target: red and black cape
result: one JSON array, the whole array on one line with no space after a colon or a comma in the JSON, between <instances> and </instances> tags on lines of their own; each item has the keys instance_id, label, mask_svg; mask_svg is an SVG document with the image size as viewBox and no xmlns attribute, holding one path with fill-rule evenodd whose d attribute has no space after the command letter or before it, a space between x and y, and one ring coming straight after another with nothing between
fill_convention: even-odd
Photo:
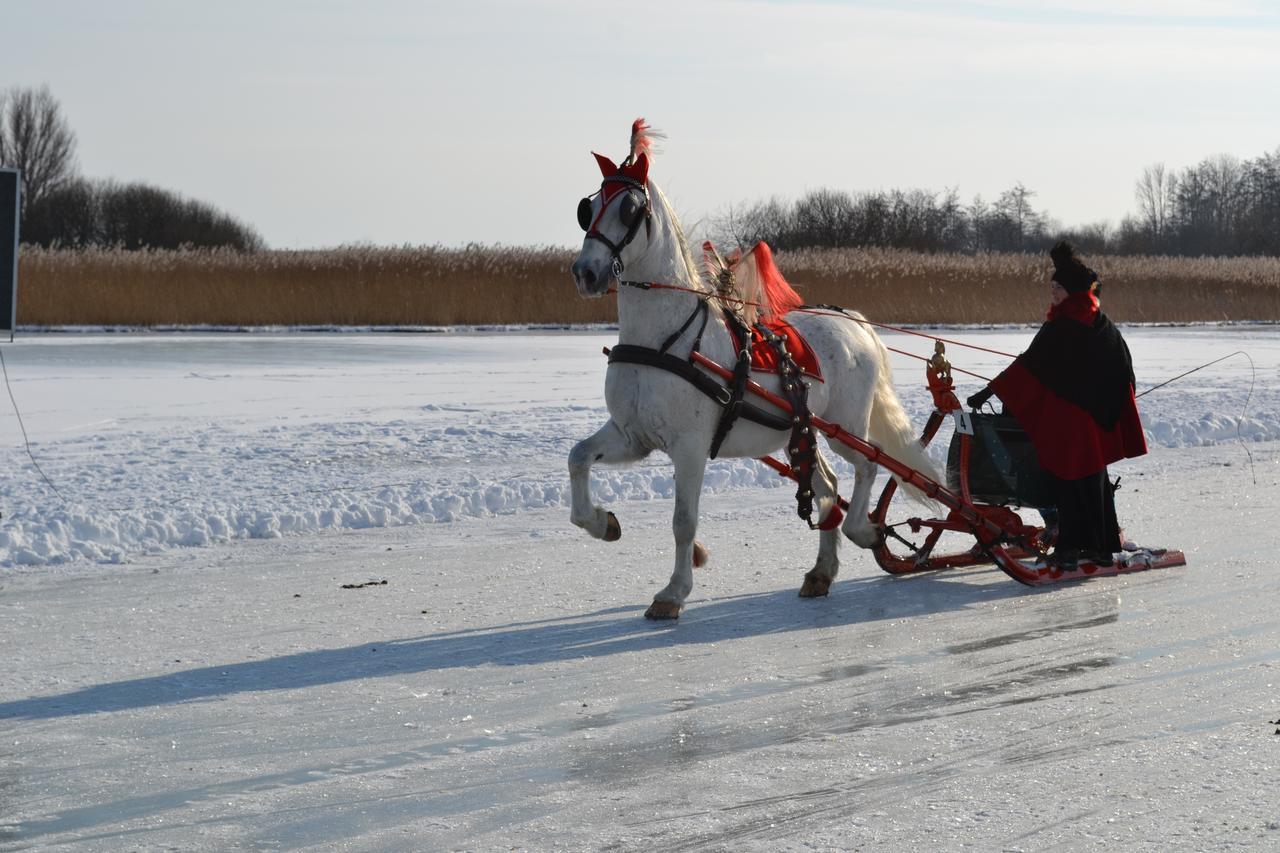
<instances>
[{"instance_id":1,"label":"red and black cape","mask_svg":"<svg viewBox=\"0 0 1280 853\"><path fill-rule=\"evenodd\" d=\"M1073 480L1093 474L1115 460L1145 455L1147 448L1134 397L1134 378L1129 350L1117 327L1099 310L1097 298L1088 292L1073 294L1053 309L1028 348L990 386L1028 434L1036 449L1041 468L1063 479Z\"/></svg>"}]
</instances>

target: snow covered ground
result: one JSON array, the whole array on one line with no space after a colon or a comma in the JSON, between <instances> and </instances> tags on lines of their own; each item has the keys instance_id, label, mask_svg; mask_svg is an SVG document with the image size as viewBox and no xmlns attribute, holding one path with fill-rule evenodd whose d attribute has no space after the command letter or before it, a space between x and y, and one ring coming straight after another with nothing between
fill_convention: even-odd
<instances>
[{"instance_id":1,"label":"snow covered ground","mask_svg":"<svg viewBox=\"0 0 1280 853\"><path fill-rule=\"evenodd\" d=\"M113 563L168 549L338 530L484 518L534 508L568 506L565 460L571 445L606 419L601 390L606 363L600 351L617 337L606 330L598 333L30 335L4 348L12 386L46 484L26 457L18 421L10 412L0 418L0 462L11 474L0 487L0 566L53 564L79 560ZM1244 410L1253 372L1248 358L1236 356L1143 398L1140 405L1152 445L1167 448L1280 439L1280 336L1274 327L1133 328L1128 334L1144 388L1233 351L1244 350L1257 364L1257 384ZM595 484L604 500L660 499L673 495L671 468L657 457L649 465L602 473ZM773 473L753 461L718 461L708 468L708 491L783 485ZM896 381L912 418L922 424L932 403L924 389L920 363L895 354ZM939 332L993 349L1017 353L1029 339L1030 329ZM956 365L990 377L1003 365L999 356L951 348ZM884 337L893 348L929 355L929 341L892 332ZM1220 452L1225 460L1248 461L1239 443ZM978 382L959 375L962 396L978 388Z\"/></svg>"},{"instance_id":2,"label":"snow covered ground","mask_svg":"<svg viewBox=\"0 0 1280 853\"><path fill-rule=\"evenodd\" d=\"M987 568L929 577L888 578L851 545L830 598L810 602L794 595L816 549L777 477L749 460L711 464L700 533L713 555L677 625L649 625L640 614L670 571L671 468L661 461L601 473L593 486L624 523L620 543L594 542L567 522L566 452L603 420L604 331L411 334L26 334L2 353L43 480L28 460L14 415L0 416L5 477L0 490L0 644L9 652L0 686L0 849L676 849L1280 849L1280 720L1276 553L1280 465L1280 329L1240 326L1126 329L1143 388L1238 349L1252 356L1257 378L1237 355L1141 399L1153 453L1119 465L1121 518L1135 540L1185 549L1189 567L1032 591ZM895 356L896 386L919 423L928 406L919 363ZM942 335L1016 353L1031 329L942 331ZM991 376L1002 359L951 349L955 364ZM888 345L928 354L924 341L891 333Z\"/></svg>"}]
</instances>

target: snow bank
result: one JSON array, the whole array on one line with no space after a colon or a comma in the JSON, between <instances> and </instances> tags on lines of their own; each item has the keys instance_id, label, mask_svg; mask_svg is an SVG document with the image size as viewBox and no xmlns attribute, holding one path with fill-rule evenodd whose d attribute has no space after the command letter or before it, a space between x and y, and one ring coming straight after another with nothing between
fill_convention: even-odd
<instances>
[{"instance_id":1,"label":"snow bank","mask_svg":"<svg viewBox=\"0 0 1280 853\"><path fill-rule=\"evenodd\" d=\"M211 497L192 507L110 511L75 503L61 508L51 501L11 514L0 534L0 566L61 563L82 558L111 564L125 561L132 555L156 553L175 546L195 547L248 538L275 538L335 530L451 522L464 518L486 518L532 508L569 506L568 482L565 474L558 483L547 479L492 481L469 477L455 483L426 483L336 491L330 494L280 494L261 499L248 494L238 502L222 503ZM673 480L670 470L650 468L613 472L593 478L593 492L605 503L673 497ZM747 461L714 464L707 477L708 491L780 484L777 475Z\"/></svg>"},{"instance_id":2,"label":"snow bank","mask_svg":"<svg viewBox=\"0 0 1280 853\"><path fill-rule=\"evenodd\" d=\"M86 466L63 493L92 497L62 504L28 464L18 466L16 480L47 493L8 514L0 534L0 565L53 564L82 559L112 564L175 547L198 547L240 539L306 535L336 530L451 522L466 518L484 518L535 508L568 507L569 493L564 463L571 441L502 427L529 417L529 412L509 412L481 426L458 425L429 430L415 440L412 457L393 451L401 424L381 426L382 442L366 435L360 452L335 453L335 448L351 448L351 433L367 425L328 425L302 430L297 444L282 449L278 430L266 431L251 442L237 436L234 445L213 445L211 430L181 442L172 437L162 444L169 458L150 458L142 448L122 459L78 463L72 447L61 457L56 447L41 448L45 469L64 472L76 463ZM1209 412L1197 418L1148 420L1148 440L1155 449L1280 439L1280 418L1273 412L1240 417ZM592 480L593 494L603 503L672 498L675 490L671 467L660 457L656 463L621 469L598 469ZM707 466L705 493L790 486L775 473L753 460L717 460ZM287 461L304 448L320 463L288 470ZM468 459L461 446L471 444L470 464L435 468L430 459ZM541 456L537 468L505 469L498 460L522 458L527 463ZM360 473L352 463L379 460L390 463ZM836 471L847 484L853 471L841 460L835 460ZM204 445L204 459L184 451L184 445ZM103 506L120 494L131 496L124 506ZM606 413L600 410L586 412L602 423ZM239 458L241 465L218 464L227 457ZM359 484L395 478L395 484ZM940 456L945 441L930 449ZM337 484L344 475L360 479Z\"/></svg>"},{"instance_id":3,"label":"snow bank","mask_svg":"<svg viewBox=\"0 0 1280 853\"><path fill-rule=\"evenodd\" d=\"M1235 441L1268 441L1280 439L1280 418L1273 412L1247 416L1235 416L1212 412L1206 412L1197 419L1166 419L1144 424L1149 444L1170 447L1203 446Z\"/></svg>"},{"instance_id":4,"label":"snow bank","mask_svg":"<svg viewBox=\"0 0 1280 853\"><path fill-rule=\"evenodd\" d=\"M21 353L37 361L9 368L29 409L33 451L58 493L35 471L14 428L0 457L9 475L0 486L0 567L47 565L79 560L115 563L177 547L200 547L242 539L313 535L335 530L445 523L569 505L566 457L574 442L596 430L608 417L599 397L605 364L593 339L527 333L483 336L350 336L280 339L246 336L148 338L156 344L135 345L128 336L50 338ZM1140 400L1150 445L1156 450L1280 439L1280 390L1252 393L1253 372L1219 373ZM664 455L632 467L596 470L592 491L603 504L672 498L674 475ZM717 460L706 469L705 493L791 486L754 460ZM1203 360L1203 349L1181 347L1183 331L1169 330L1138 337L1138 345L1158 348L1160 373L1171 376ZM896 381L912 422L923 423L930 407L916 364L904 361ZM853 469L841 460L832 460L847 495ZM943 434L930 450L941 461L948 438ZM539 361L531 383L528 359ZM1280 333L1263 332L1274 347Z\"/></svg>"}]
</instances>

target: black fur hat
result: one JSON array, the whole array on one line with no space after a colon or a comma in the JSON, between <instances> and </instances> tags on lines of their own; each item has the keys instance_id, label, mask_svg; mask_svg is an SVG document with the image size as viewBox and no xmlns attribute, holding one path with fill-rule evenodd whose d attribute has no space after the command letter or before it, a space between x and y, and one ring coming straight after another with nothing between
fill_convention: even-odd
<instances>
[{"instance_id":1,"label":"black fur hat","mask_svg":"<svg viewBox=\"0 0 1280 853\"><path fill-rule=\"evenodd\" d=\"M1069 293L1087 292L1098 279L1098 275L1081 260L1072 244L1065 240L1057 243L1049 252L1055 268L1053 279Z\"/></svg>"}]
</instances>

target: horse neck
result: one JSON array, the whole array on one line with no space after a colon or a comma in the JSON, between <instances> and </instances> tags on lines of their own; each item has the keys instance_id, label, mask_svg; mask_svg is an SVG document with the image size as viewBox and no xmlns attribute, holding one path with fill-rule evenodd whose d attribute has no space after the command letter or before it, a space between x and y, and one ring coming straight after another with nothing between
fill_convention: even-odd
<instances>
[{"instance_id":1,"label":"horse neck","mask_svg":"<svg viewBox=\"0 0 1280 853\"><path fill-rule=\"evenodd\" d=\"M621 287L618 294L619 342L656 348L678 329L696 308L700 297L701 283L693 267L684 241L664 210L654 210L653 231L643 255L630 263L624 274L625 280L673 285L700 292L690 293L682 290ZM680 344L673 349L685 355L700 323L695 321L693 330L683 335Z\"/></svg>"}]
</instances>

